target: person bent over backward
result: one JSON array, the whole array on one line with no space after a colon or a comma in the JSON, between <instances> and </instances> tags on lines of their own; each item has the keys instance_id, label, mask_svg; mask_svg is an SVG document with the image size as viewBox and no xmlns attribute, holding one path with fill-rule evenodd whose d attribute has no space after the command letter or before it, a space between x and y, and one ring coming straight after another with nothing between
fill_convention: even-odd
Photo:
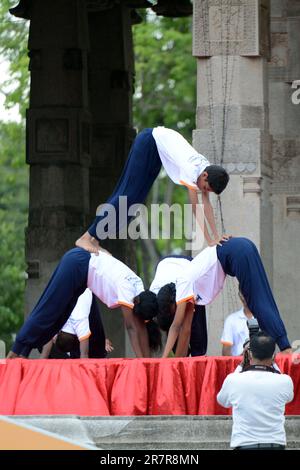
<instances>
[{"instance_id":1,"label":"person bent over backward","mask_svg":"<svg viewBox=\"0 0 300 470\"><path fill-rule=\"evenodd\" d=\"M157 314L157 300L155 294L144 289L143 282L129 267L106 252L99 250L99 255L91 254L82 248L74 248L67 252L63 257L53 274L40 299L18 333L8 358L20 356L27 358L33 348L41 349L63 327L75 306L78 298L87 287L104 303L110 308L121 307L126 328L128 332L133 351L137 357L150 357L150 349L159 349L161 344L160 331L153 319Z\"/></svg>"},{"instance_id":2,"label":"person bent over backward","mask_svg":"<svg viewBox=\"0 0 300 470\"><path fill-rule=\"evenodd\" d=\"M207 305L211 303L222 289L227 274L238 279L241 292L250 310L257 319L261 329L267 332L277 343L281 351L290 352L290 344L267 278L260 256L254 243L246 238L232 238L220 245L206 248L184 267L179 265L176 270L173 258L167 258L160 262L150 289L157 293L159 311L157 320L159 325L165 324L166 320L171 323L164 351L162 356L167 358L177 340L176 356L185 356L188 347L195 302L199 305Z\"/></svg>"}]
</instances>

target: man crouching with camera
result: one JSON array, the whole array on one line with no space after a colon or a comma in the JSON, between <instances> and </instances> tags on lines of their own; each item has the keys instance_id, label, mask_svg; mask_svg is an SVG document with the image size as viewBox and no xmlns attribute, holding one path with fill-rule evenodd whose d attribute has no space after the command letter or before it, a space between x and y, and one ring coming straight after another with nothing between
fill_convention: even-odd
<instances>
[{"instance_id":1,"label":"man crouching with camera","mask_svg":"<svg viewBox=\"0 0 300 470\"><path fill-rule=\"evenodd\" d=\"M262 331L252 335L250 330L250 343L249 348L245 347L242 372L229 374L226 378L216 399L220 405L227 408L232 407L233 426L230 446L237 450L284 450L286 445L286 436L284 426L285 405L293 400L293 382L289 376L281 373L273 367L276 343L272 338Z\"/></svg>"}]
</instances>

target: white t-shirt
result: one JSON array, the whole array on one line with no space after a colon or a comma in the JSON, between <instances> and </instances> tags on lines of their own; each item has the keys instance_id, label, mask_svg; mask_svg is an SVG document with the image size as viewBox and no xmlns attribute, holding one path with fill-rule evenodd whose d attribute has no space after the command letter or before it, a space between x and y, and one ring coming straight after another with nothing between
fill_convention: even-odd
<instances>
[{"instance_id":1,"label":"white t-shirt","mask_svg":"<svg viewBox=\"0 0 300 470\"><path fill-rule=\"evenodd\" d=\"M92 292L87 288L82 295L80 295L74 308L70 316L67 321L64 325L61 330L68 333L76 335L80 341L87 339L91 335L89 323L89 317L92 301Z\"/></svg>"},{"instance_id":2,"label":"white t-shirt","mask_svg":"<svg viewBox=\"0 0 300 470\"><path fill-rule=\"evenodd\" d=\"M245 341L249 339L249 330L247 324L248 319L244 313L244 309L242 308L236 312L231 314L226 318L221 339L221 344L231 346L231 352L232 356L238 356L242 354Z\"/></svg>"},{"instance_id":3,"label":"white t-shirt","mask_svg":"<svg viewBox=\"0 0 300 470\"><path fill-rule=\"evenodd\" d=\"M178 304L187 301L194 301L194 293L193 284L190 282L188 280L184 273L191 262L189 260L182 258L176 258L170 257L164 259L158 263L155 274L155 276L151 284L150 289L153 293L157 294L162 287L167 284L173 282L176 286L176 301Z\"/></svg>"},{"instance_id":4,"label":"white t-shirt","mask_svg":"<svg viewBox=\"0 0 300 470\"><path fill-rule=\"evenodd\" d=\"M184 185L193 190L198 190L197 184L197 180L200 175L210 163L204 156L200 154L176 131L161 126L153 129L152 134L156 142L158 152L164 168L169 177L177 184Z\"/></svg>"},{"instance_id":5,"label":"white t-shirt","mask_svg":"<svg viewBox=\"0 0 300 470\"><path fill-rule=\"evenodd\" d=\"M212 247L207 247L194 258L190 263L185 273L189 281L194 285L195 303L201 305L207 305L212 302L221 290L222 290L226 276L217 257L216 245Z\"/></svg>"},{"instance_id":6,"label":"white t-shirt","mask_svg":"<svg viewBox=\"0 0 300 470\"><path fill-rule=\"evenodd\" d=\"M206 248L191 261L179 258L167 258L163 260L158 264L155 277L149 289L157 293L162 286L171 282L174 282L176 286L176 302L178 303L194 299L195 303L199 305L207 305L213 301L223 287L225 278L225 274L217 257L216 246Z\"/></svg>"},{"instance_id":7,"label":"white t-shirt","mask_svg":"<svg viewBox=\"0 0 300 470\"><path fill-rule=\"evenodd\" d=\"M92 254L90 259L88 273L88 280L87 285L96 296L109 307L112 308L122 305L133 308L133 299L144 290L143 282L130 268L120 261L109 254L99 251L99 255Z\"/></svg>"},{"instance_id":8,"label":"white t-shirt","mask_svg":"<svg viewBox=\"0 0 300 470\"><path fill-rule=\"evenodd\" d=\"M288 375L261 371L251 371L229 374L226 378L220 391L217 396L217 400L220 405L227 408L232 407L232 411L233 423L231 441L231 447L264 443L286 444L286 436L284 426L285 419L284 415L286 402L287 403L293 400L293 383L291 379Z\"/></svg>"}]
</instances>

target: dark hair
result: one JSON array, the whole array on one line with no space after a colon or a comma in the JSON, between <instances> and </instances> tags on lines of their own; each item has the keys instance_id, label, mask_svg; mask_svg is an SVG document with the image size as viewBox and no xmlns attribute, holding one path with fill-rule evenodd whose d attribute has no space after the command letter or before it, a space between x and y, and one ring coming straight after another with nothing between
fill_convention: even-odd
<instances>
[{"instance_id":1,"label":"dark hair","mask_svg":"<svg viewBox=\"0 0 300 470\"><path fill-rule=\"evenodd\" d=\"M250 350L252 353L253 358L260 360L264 360L271 359L274 353L276 345L274 339L262 331L261 331L251 337L250 342Z\"/></svg>"},{"instance_id":2,"label":"dark hair","mask_svg":"<svg viewBox=\"0 0 300 470\"><path fill-rule=\"evenodd\" d=\"M218 195L222 193L222 192L226 187L228 183L229 179L229 175L228 174L224 168L218 165L211 165L207 167L206 167L204 171L207 172L208 176L207 177L207 181L209 185L215 194L216 193Z\"/></svg>"},{"instance_id":3,"label":"dark hair","mask_svg":"<svg viewBox=\"0 0 300 470\"><path fill-rule=\"evenodd\" d=\"M149 341L149 346L152 351L158 351L162 349L162 340L161 333L160 329L155 320L152 319L147 322L146 325Z\"/></svg>"},{"instance_id":4,"label":"dark hair","mask_svg":"<svg viewBox=\"0 0 300 470\"><path fill-rule=\"evenodd\" d=\"M156 351L161 349L162 345L161 337L161 333L157 324L153 319L158 313L158 307L157 298L156 294L148 290L143 291L135 298L134 302L133 313L144 320L147 328L150 349Z\"/></svg>"},{"instance_id":5,"label":"dark hair","mask_svg":"<svg viewBox=\"0 0 300 470\"><path fill-rule=\"evenodd\" d=\"M61 331L60 331L57 336L56 343L57 348L61 351L64 352L70 352L78 346L79 341L76 335L67 332Z\"/></svg>"},{"instance_id":6,"label":"dark hair","mask_svg":"<svg viewBox=\"0 0 300 470\"><path fill-rule=\"evenodd\" d=\"M176 304L176 287L174 283L169 283L161 288L157 295L158 309L158 314L157 318L159 327L164 331L168 331L174 319L174 315L171 309L172 305Z\"/></svg>"}]
</instances>

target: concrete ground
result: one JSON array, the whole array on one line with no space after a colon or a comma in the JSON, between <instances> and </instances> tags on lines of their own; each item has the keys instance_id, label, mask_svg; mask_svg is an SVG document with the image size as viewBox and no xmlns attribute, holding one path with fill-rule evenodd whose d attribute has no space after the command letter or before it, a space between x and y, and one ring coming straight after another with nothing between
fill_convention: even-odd
<instances>
[{"instance_id":1,"label":"concrete ground","mask_svg":"<svg viewBox=\"0 0 300 470\"><path fill-rule=\"evenodd\" d=\"M99 449L110 450L181 450L229 449L232 421L231 417L225 416L147 416L125 417L121 416L103 417L87 417L54 415L56 416L10 416L13 420L34 426L41 429L46 430L85 445L95 446ZM286 421L286 428L288 448L293 449L300 449L300 416L287 416Z\"/></svg>"}]
</instances>

